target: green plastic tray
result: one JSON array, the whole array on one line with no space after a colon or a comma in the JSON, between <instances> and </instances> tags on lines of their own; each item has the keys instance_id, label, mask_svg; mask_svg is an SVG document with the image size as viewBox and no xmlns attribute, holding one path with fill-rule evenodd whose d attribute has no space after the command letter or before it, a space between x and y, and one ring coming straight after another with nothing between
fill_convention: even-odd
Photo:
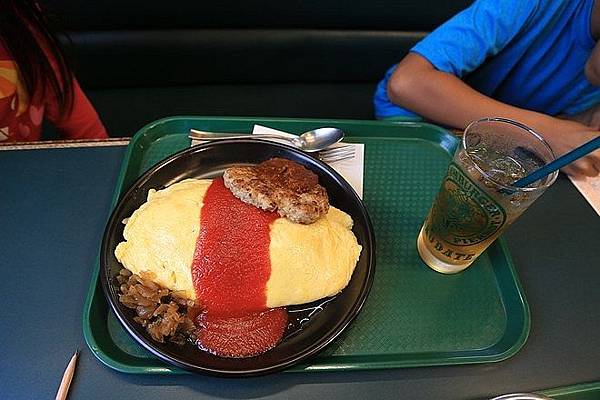
<instances>
[{"instance_id":1,"label":"green plastic tray","mask_svg":"<svg viewBox=\"0 0 600 400\"><path fill-rule=\"evenodd\" d=\"M423 123L345 120L274 119L205 117L173 117L154 122L141 129L130 142L114 194L113 207L119 197L136 178L161 159L190 146L187 133L191 127L209 131L250 132L255 123L295 133L321 126L338 126L347 133L348 141L365 143L364 201L373 222L377 246L377 263L374 283L367 302L358 317L344 333L308 364L297 366L287 371L317 371L374 369L493 362L503 360L515 354L524 344L529 333L530 317L527 303L504 241L499 239L466 272L448 276L434 272L423 264L416 251L416 238L425 216L434 198L458 140L448 132L438 127ZM140 346L123 330L108 307L98 281L99 267L96 263L84 311L84 334L91 351L109 367L126 373L184 373L161 362Z\"/></svg>"},{"instance_id":2,"label":"green plastic tray","mask_svg":"<svg viewBox=\"0 0 600 400\"><path fill-rule=\"evenodd\" d=\"M593 382L591 383L584 383L561 387L540 391L539 393L556 400L596 400L600 399L600 382Z\"/></svg>"}]
</instances>

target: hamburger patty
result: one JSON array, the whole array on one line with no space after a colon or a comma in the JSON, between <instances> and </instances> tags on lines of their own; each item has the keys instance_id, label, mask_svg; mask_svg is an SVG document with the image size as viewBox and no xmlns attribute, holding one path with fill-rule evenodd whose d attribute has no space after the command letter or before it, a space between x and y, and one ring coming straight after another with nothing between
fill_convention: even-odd
<instances>
[{"instance_id":1,"label":"hamburger patty","mask_svg":"<svg viewBox=\"0 0 600 400\"><path fill-rule=\"evenodd\" d=\"M310 224L326 214L329 209L328 197L325 189L319 185L317 175L295 162L280 158L273 158L255 166L237 167L228 168L223 175L225 185L236 197L245 202L267 211L277 211L279 215L283 216L296 223Z\"/></svg>"}]
</instances>

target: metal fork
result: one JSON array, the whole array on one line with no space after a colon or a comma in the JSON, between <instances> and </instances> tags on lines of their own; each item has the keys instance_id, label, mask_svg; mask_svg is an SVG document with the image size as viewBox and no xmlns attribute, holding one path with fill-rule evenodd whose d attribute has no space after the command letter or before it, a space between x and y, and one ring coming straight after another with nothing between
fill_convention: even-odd
<instances>
[{"instance_id":1,"label":"metal fork","mask_svg":"<svg viewBox=\"0 0 600 400\"><path fill-rule=\"evenodd\" d=\"M318 155L318 159L326 163L332 163L350 159L355 156L355 147L351 145L348 144L344 145L326 149L319 152Z\"/></svg>"},{"instance_id":2,"label":"metal fork","mask_svg":"<svg viewBox=\"0 0 600 400\"><path fill-rule=\"evenodd\" d=\"M342 145L338 144L337 146L328 148L320 151L316 154L318 159L326 163L333 163L353 158L355 155L355 150L354 146L348 144ZM191 139L209 141L214 140L214 138L210 137L208 132L192 130L188 136ZM258 138L257 136L251 135L240 136L243 134L229 134L246 138ZM286 136L282 135L281 139L286 139ZM277 138L277 135L272 136Z\"/></svg>"}]
</instances>

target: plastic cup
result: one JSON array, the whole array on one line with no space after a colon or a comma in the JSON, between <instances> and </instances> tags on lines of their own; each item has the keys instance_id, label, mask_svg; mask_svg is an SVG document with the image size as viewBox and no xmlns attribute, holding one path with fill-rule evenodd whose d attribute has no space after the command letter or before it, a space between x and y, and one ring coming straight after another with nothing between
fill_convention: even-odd
<instances>
[{"instance_id":1,"label":"plastic cup","mask_svg":"<svg viewBox=\"0 0 600 400\"><path fill-rule=\"evenodd\" d=\"M555 159L554 154L549 146L540 135L526 126L515 121L501 118L485 118L472 123L465 129L463 138L454 155L435 200L426 218L417 240L418 251L423 261L434 270L446 274L456 273L468 268L486 248L542 194L556 179L558 172L554 172L541 180L522 188L511 186L514 182Z\"/></svg>"}]
</instances>

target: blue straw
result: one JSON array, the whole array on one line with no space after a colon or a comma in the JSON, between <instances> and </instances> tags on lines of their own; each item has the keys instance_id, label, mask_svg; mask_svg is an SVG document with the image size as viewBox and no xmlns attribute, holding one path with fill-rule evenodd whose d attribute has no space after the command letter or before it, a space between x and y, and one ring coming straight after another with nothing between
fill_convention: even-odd
<instances>
[{"instance_id":1,"label":"blue straw","mask_svg":"<svg viewBox=\"0 0 600 400\"><path fill-rule=\"evenodd\" d=\"M521 188L527 186L536 181L545 177L546 176L597 149L600 148L600 136L599 136L551 162L540 168L529 175L516 181L512 186Z\"/></svg>"}]
</instances>

